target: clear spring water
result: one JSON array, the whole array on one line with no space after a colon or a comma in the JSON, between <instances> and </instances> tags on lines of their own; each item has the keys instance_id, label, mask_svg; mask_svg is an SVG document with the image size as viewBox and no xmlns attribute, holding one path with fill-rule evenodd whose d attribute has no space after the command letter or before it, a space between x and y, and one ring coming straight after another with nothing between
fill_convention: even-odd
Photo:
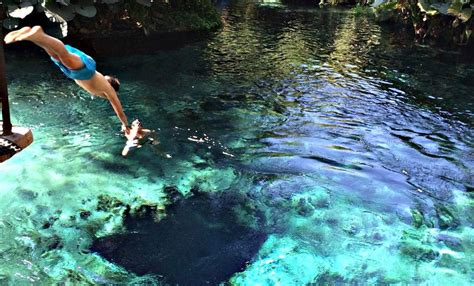
<instances>
[{"instance_id":1,"label":"clear spring water","mask_svg":"<svg viewBox=\"0 0 474 286\"><path fill-rule=\"evenodd\" d=\"M139 117L147 127L159 130L160 145L147 145L124 158L119 156L125 140L119 134L119 123L107 102L100 99L93 99L60 74L43 53L7 51L7 68L14 123L34 129L35 143L0 166L0 283L13 285L90 284L122 283L139 285L171 280L152 265L149 275L139 276L91 251L93 240L132 232L124 224L125 213L137 218L147 209L157 221L164 218L175 203L170 193L178 191L192 200L191 189L214 194L210 203L227 206L233 216L222 216L222 221L209 221L210 226L229 231L243 227L265 234L265 240L251 259L227 281L234 285L270 285L410 283L436 285L468 285L474 280L474 188L473 113L474 65L460 61L461 55L415 45L400 32L379 26L365 17L356 17L346 10L308 9L258 6L249 2L224 7L222 11L223 28L203 41L149 54L97 60L100 71L117 75L123 81L120 96L129 118ZM191 274L168 257L172 273ZM127 254L128 259L140 260L145 252L133 250ZM227 277L228 268L216 267L216 277ZM174 235L190 236L194 231L188 226ZM213 245L213 236L205 236L197 244ZM147 235L149 239L160 245L159 236ZM196 284L203 284L203 275L196 274ZM213 256L219 256L219 243ZM175 244L187 241L176 238Z\"/></svg>"}]
</instances>

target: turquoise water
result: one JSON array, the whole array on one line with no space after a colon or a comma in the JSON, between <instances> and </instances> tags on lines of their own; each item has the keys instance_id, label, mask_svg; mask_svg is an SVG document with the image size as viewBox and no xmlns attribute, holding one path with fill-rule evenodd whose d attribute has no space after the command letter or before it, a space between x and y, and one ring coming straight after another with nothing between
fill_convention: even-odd
<instances>
[{"instance_id":1,"label":"turquoise water","mask_svg":"<svg viewBox=\"0 0 474 286\"><path fill-rule=\"evenodd\" d=\"M144 146L123 159L120 154L124 142L117 119L107 101L92 98L62 76L44 54L37 53L34 47L27 51L7 51L7 67L13 122L34 129L35 143L0 166L0 284L20 285L83 284L159 284L180 271L185 278L189 273L176 262L166 274L152 265L138 275L124 265L114 264L90 249L95 240L143 231L125 226L124 218L139 219L146 210L158 224L169 217L176 202L170 190L192 200L195 192L210 194L210 203L225 206L231 214L209 222L210 227L232 230L244 228L264 235L265 239L240 270L227 276L228 268L216 268L216 277L226 277L231 285L386 284L470 285L474 279L474 206L473 91L474 65L462 60L463 55L416 45L400 31L382 27L363 17L355 17L346 10L327 10L261 6L242 2L222 9L223 28L202 41L144 55L97 59L100 72L115 74L122 82L120 97L129 118L139 117L147 127L158 130L160 144ZM137 260L149 258L132 248L116 250ZM146 243L160 244L159 235L146 235ZM213 246L213 235L195 242ZM196 285L205 283L202 273L196 273ZM175 235L189 236L194 230L186 228ZM219 254L216 243L215 253L209 255L222 259L227 253ZM175 244L188 244L188 240L176 239ZM188 208L189 215L202 211Z\"/></svg>"}]
</instances>

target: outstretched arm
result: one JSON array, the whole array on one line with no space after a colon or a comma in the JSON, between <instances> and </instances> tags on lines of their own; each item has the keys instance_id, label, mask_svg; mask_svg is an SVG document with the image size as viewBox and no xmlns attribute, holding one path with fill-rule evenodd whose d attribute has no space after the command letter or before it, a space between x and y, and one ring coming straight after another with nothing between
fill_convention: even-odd
<instances>
[{"instance_id":1,"label":"outstretched arm","mask_svg":"<svg viewBox=\"0 0 474 286\"><path fill-rule=\"evenodd\" d=\"M123 126L128 130L128 121L121 104L118 98L117 94L113 88L110 88L106 93L106 97L109 101L111 104L116 114L120 120Z\"/></svg>"},{"instance_id":2,"label":"outstretched arm","mask_svg":"<svg viewBox=\"0 0 474 286\"><path fill-rule=\"evenodd\" d=\"M105 78L102 74L96 71L95 75L89 80L75 80L76 83L88 92L93 95L105 98L109 101L117 116L122 124L122 129L127 135L129 132L128 121L116 92L110 84Z\"/></svg>"}]
</instances>

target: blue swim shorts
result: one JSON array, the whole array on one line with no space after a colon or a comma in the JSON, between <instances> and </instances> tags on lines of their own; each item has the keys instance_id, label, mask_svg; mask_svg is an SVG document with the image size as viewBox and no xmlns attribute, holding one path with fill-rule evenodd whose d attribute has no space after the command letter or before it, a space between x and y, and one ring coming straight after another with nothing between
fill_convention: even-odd
<instances>
[{"instance_id":1,"label":"blue swim shorts","mask_svg":"<svg viewBox=\"0 0 474 286\"><path fill-rule=\"evenodd\" d=\"M76 80L87 80L91 79L94 75L96 71L96 65L95 61L91 57L79 50L75 48L65 44L66 51L67 49L71 53L78 55L81 59L85 67L76 70L72 70L63 65L61 62L51 57L52 60L61 70L68 78Z\"/></svg>"}]
</instances>

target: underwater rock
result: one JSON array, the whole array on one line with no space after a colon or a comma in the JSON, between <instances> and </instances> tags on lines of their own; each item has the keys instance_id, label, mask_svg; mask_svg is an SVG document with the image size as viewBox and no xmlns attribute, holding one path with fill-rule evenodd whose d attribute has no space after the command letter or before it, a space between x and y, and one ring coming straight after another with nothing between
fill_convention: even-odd
<instances>
[{"instance_id":1,"label":"underwater rock","mask_svg":"<svg viewBox=\"0 0 474 286\"><path fill-rule=\"evenodd\" d=\"M61 214L56 212L57 215L50 216L47 220L43 222L43 224L41 228L43 229L47 229L51 227L59 218L58 215Z\"/></svg>"},{"instance_id":2,"label":"underwater rock","mask_svg":"<svg viewBox=\"0 0 474 286\"><path fill-rule=\"evenodd\" d=\"M164 190L167 195L168 199L171 204L175 203L181 199L183 198L183 196L180 192L178 188L174 186L166 186L164 189ZM194 192L193 188L190 192Z\"/></svg>"},{"instance_id":3,"label":"underwater rock","mask_svg":"<svg viewBox=\"0 0 474 286\"><path fill-rule=\"evenodd\" d=\"M372 236L373 240L377 241L381 241L385 238L384 237L380 232L375 232Z\"/></svg>"},{"instance_id":4,"label":"underwater rock","mask_svg":"<svg viewBox=\"0 0 474 286\"><path fill-rule=\"evenodd\" d=\"M38 193L27 189L21 188L17 188L16 191L19 197L27 201L32 200L38 197Z\"/></svg>"},{"instance_id":5,"label":"underwater rock","mask_svg":"<svg viewBox=\"0 0 474 286\"><path fill-rule=\"evenodd\" d=\"M59 236L55 235L48 237L41 237L40 240L40 245L42 245L46 246L46 249L49 250L57 249L62 247L62 244L61 239Z\"/></svg>"},{"instance_id":6,"label":"underwater rock","mask_svg":"<svg viewBox=\"0 0 474 286\"><path fill-rule=\"evenodd\" d=\"M445 206L438 204L436 207L436 212L438 217L438 221L440 229L444 229L453 228L457 227L460 223L458 219L454 216L452 211Z\"/></svg>"},{"instance_id":7,"label":"underwater rock","mask_svg":"<svg viewBox=\"0 0 474 286\"><path fill-rule=\"evenodd\" d=\"M122 234L113 235L96 239L90 248L106 259L125 268L125 269L138 275L150 274L164 277L165 282L175 285L215 285L230 278L234 273L242 271L258 251L268 235L264 233L238 223L233 211L235 205L234 200L210 195L196 194L187 199L183 199L168 207L167 217L156 223L151 215L139 218L127 215L124 220L126 232Z\"/></svg>"},{"instance_id":8,"label":"underwater rock","mask_svg":"<svg viewBox=\"0 0 474 286\"><path fill-rule=\"evenodd\" d=\"M412 223L414 227L418 228L422 226L423 224L423 216L420 211L419 211L415 209L413 210L412 211L412 219L413 219Z\"/></svg>"},{"instance_id":9,"label":"underwater rock","mask_svg":"<svg viewBox=\"0 0 474 286\"><path fill-rule=\"evenodd\" d=\"M157 206L153 205L148 205L144 204L146 205L141 205L135 209L133 211L133 215L136 217L144 217L148 215L149 216L153 216L155 215L157 210ZM130 208L127 208L125 215L126 215L130 213Z\"/></svg>"},{"instance_id":10,"label":"underwater rock","mask_svg":"<svg viewBox=\"0 0 474 286\"><path fill-rule=\"evenodd\" d=\"M469 272L470 270L469 263L468 263L463 259L464 255L460 253L449 250L441 250L440 253L441 253L439 258L436 262L436 266L446 268L453 268L460 272Z\"/></svg>"},{"instance_id":11,"label":"underwater rock","mask_svg":"<svg viewBox=\"0 0 474 286\"><path fill-rule=\"evenodd\" d=\"M297 213L304 217L308 217L312 215L314 212L314 211L313 207L309 204L305 198L300 198L297 205Z\"/></svg>"},{"instance_id":12,"label":"underwater rock","mask_svg":"<svg viewBox=\"0 0 474 286\"><path fill-rule=\"evenodd\" d=\"M350 235L354 235L358 234L359 231L356 225L354 225L350 224L352 225L348 225L342 229L344 230L344 231Z\"/></svg>"},{"instance_id":13,"label":"underwater rock","mask_svg":"<svg viewBox=\"0 0 474 286\"><path fill-rule=\"evenodd\" d=\"M328 195L326 194L325 196L321 196L315 199L309 198L308 200L313 206L313 207L321 209L325 208L329 208L330 204L330 200Z\"/></svg>"},{"instance_id":14,"label":"underwater rock","mask_svg":"<svg viewBox=\"0 0 474 286\"><path fill-rule=\"evenodd\" d=\"M407 241L402 245L400 249L402 253L416 260L421 260L428 261L433 260L437 257L437 253L431 248L430 247L425 245L418 241L412 240L411 241Z\"/></svg>"},{"instance_id":15,"label":"underwater rock","mask_svg":"<svg viewBox=\"0 0 474 286\"><path fill-rule=\"evenodd\" d=\"M111 209L119 207L124 206L123 202L115 198L105 195L99 195L98 197L97 210L100 211L110 211Z\"/></svg>"},{"instance_id":16,"label":"underwater rock","mask_svg":"<svg viewBox=\"0 0 474 286\"><path fill-rule=\"evenodd\" d=\"M91 212L86 210L81 210L80 214L80 218L83 219L87 219L91 214Z\"/></svg>"},{"instance_id":17,"label":"underwater rock","mask_svg":"<svg viewBox=\"0 0 474 286\"><path fill-rule=\"evenodd\" d=\"M462 242L459 238L446 234L441 233L436 236L436 240L444 242L445 245L454 250L458 251L462 251L463 247L462 246Z\"/></svg>"},{"instance_id":18,"label":"underwater rock","mask_svg":"<svg viewBox=\"0 0 474 286\"><path fill-rule=\"evenodd\" d=\"M96 285L96 283L90 279L85 275L82 273L78 271L75 271L71 269L66 269L67 275L65 281L66 279L66 285L71 284L77 284L91 286Z\"/></svg>"},{"instance_id":19,"label":"underwater rock","mask_svg":"<svg viewBox=\"0 0 474 286\"><path fill-rule=\"evenodd\" d=\"M326 223L331 226L337 226L339 223L339 219L335 217L330 217L326 218Z\"/></svg>"},{"instance_id":20,"label":"underwater rock","mask_svg":"<svg viewBox=\"0 0 474 286\"><path fill-rule=\"evenodd\" d=\"M465 183L466 192L471 193L473 193L474 191L474 185L466 184Z\"/></svg>"},{"instance_id":21,"label":"underwater rock","mask_svg":"<svg viewBox=\"0 0 474 286\"><path fill-rule=\"evenodd\" d=\"M401 253L412 258L416 260L420 260L429 261L434 260L438 255L437 251L428 244L426 240L426 234L420 231L410 230L406 230L403 234L401 241L400 249Z\"/></svg>"},{"instance_id":22,"label":"underwater rock","mask_svg":"<svg viewBox=\"0 0 474 286\"><path fill-rule=\"evenodd\" d=\"M323 285L340 285L353 284L346 280L343 276L338 274L331 271L326 271L324 272L319 274L309 285L310 286Z\"/></svg>"}]
</instances>

